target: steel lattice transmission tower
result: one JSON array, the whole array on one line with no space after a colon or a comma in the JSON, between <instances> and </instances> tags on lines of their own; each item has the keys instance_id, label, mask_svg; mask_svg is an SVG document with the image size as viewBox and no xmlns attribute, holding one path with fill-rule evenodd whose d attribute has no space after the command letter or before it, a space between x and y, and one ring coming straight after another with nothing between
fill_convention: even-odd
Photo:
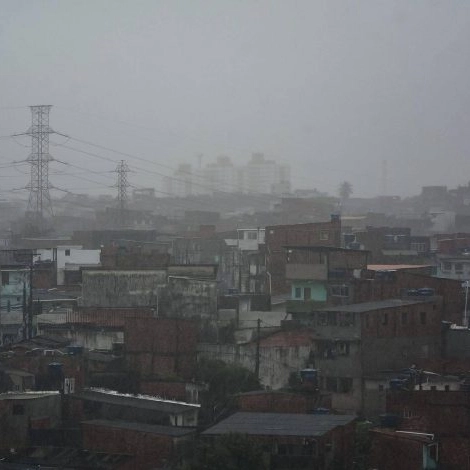
<instances>
[{"instance_id":1,"label":"steel lattice transmission tower","mask_svg":"<svg viewBox=\"0 0 470 470\"><path fill-rule=\"evenodd\" d=\"M128 166L124 160L121 160L117 166L115 170L117 174L117 181L116 186L118 191L117 198L120 222L121 225L125 225L126 219L126 213L128 200L128 196L127 189L130 185L127 178L127 173L130 171Z\"/></svg>"},{"instance_id":2,"label":"steel lattice transmission tower","mask_svg":"<svg viewBox=\"0 0 470 470\"><path fill-rule=\"evenodd\" d=\"M32 123L26 134L31 136L32 140L32 150L30 155L27 160L30 165L30 182L27 188L30 191L28 209L34 213L37 219L43 219L44 214L53 215L52 206L49 191L51 187L49 180L49 162L53 160L49 152L49 135L54 132L49 126L49 113L52 105L40 105L38 106L30 106L32 117Z\"/></svg>"}]
</instances>

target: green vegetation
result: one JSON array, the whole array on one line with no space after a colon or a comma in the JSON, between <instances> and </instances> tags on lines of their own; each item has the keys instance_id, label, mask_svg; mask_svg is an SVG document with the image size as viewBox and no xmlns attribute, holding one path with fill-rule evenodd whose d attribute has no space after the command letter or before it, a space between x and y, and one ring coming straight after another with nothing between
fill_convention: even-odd
<instances>
[{"instance_id":1,"label":"green vegetation","mask_svg":"<svg viewBox=\"0 0 470 470\"><path fill-rule=\"evenodd\" d=\"M265 461L262 448L253 439L248 436L243 434L232 433L219 436L213 439L206 439L195 441L181 449L182 458L182 462L177 466L177 470L262 470L268 468Z\"/></svg>"}]
</instances>

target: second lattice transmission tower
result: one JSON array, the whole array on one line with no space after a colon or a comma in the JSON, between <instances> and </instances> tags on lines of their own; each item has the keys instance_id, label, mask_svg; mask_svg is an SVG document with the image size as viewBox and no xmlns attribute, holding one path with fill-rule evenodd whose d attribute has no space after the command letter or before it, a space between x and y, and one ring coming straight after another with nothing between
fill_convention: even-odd
<instances>
[{"instance_id":1,"label":"second lattice transmission tower","mask_svg":"<svg viewBox=\"0 0 470 470\"><path fill-rule=\"evenodd\" d=\"M117 166L115 170L117 174L117 181L116 186L118 191L117 198L120 222L121 225L124 225L126 221L126 213L128 200L128 196L127 189L130 185L127 178L127 173L130 171L128 166L124 160L121 160Z\"/></svg>"}]
</instances>

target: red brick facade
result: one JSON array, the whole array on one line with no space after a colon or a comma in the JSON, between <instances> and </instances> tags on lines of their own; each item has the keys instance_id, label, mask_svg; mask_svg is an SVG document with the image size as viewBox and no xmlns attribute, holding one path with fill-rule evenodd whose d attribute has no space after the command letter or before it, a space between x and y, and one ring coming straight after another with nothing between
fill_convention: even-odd
<instances>
[{"instance_id":1,"label":"red brick facade","mask_svg":"<svg viewBox=\"0 0 470 470\"><path fill-rule=\"evenodd\" d=\"M161 319L150 318L146 319L126 319L124 337L126 362L128 369L136 371L143 377L154 376L176 376L189 379L193 378L196 361L196 348L198 336L198 326L196 321L184 319Z\"/></svg>"},{"instance_id":2,"label":"red brick facade","mask_svg":"<svg viewBox=\"0 0 470 470\"><path fill-rule=\"evenodd\" d=\"M118 454L126 454L134 456L134 460L124 468L131 470L143 470L157 468L161 468L167 460L172 457L174 448L173 439L169 436L137 431L136 430L102 426L88 423L82 423L83 437L83 447L88 450Z\"/></svg>"},{"instance_id":3,"label":"red brick facade","mask_svg":"<svg viewBox=\"0 0 470 470\"><path fill-rule=\"evenodd\" d=\"M435 298L434 301L408 305L386 308L381 309L364 313L362 317L362 338L384 338L407 337L432 336L440 337L442 325L441 324L441 298Z\"/></svg>"},{"instance_id":4,"label":"red brick facade","mask_svg":"<svg viewBox=\"0 0 470 470\"><path fill-rule=\"evenodd\" d=\"M417 289L425 287L434 289L435 294L443 297L442 306L442 320L445 320L460 324L462 320L462 313L464 309L465 298L461 285L461 281L439 278L412 273L402 270L394 272L390 279L381 279L373 278L371 273L371 279L358 279L354 281L353 288L353 298L352 303L356 303L388 299L391 298L399 298L403 292L409 289Z\"/></svg>"},{"instance_id":5,"label":"red brick facade","mask_svg":"<svg viewBox=\"0 0 470 470\"><path fill-rule=\"evenodd\" d=\"M289 286L285 278L286 254L284 246L320 246L341 247L341 222L339 218L332 218L331 222L325 222L302 224L289 225L267 226L265 230L266 257L267 271L271 281L271 294L275 295L284 293L289 291Z\"/></svg>"}]
</instances>

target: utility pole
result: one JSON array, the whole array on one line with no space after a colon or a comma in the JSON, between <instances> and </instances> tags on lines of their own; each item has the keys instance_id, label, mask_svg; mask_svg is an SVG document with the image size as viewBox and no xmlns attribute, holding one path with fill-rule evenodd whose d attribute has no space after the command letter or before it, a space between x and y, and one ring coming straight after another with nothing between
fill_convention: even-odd
<instances>
[{"instance_id":1,"label":"utility pole","mask_svg":"<svg viewBox=\"0 0 470 470\"><path fill-rule=\"evenodd\" d=\"M115 171L117 174L117 181L116 186L118 191L117 198L118 207L119 213L119 222L122 228L126 223L126 213L127 209L128 197L127 189L130 185L127 178L127 173L129 172L129 168L125 161L121 160L117 167Z\"/></svg>"},{"instance_id":2,"label":"utility pole","mask_svg":"<svg viewBox=\"0 0 470 470\"><path fill-rule=\"evenodd\" d=\"M255 374L258 379L259 379L260 359L260 335L261 319L258 318L257 323L256 345L255 368Z\"/></svg>"}]
</instances>

